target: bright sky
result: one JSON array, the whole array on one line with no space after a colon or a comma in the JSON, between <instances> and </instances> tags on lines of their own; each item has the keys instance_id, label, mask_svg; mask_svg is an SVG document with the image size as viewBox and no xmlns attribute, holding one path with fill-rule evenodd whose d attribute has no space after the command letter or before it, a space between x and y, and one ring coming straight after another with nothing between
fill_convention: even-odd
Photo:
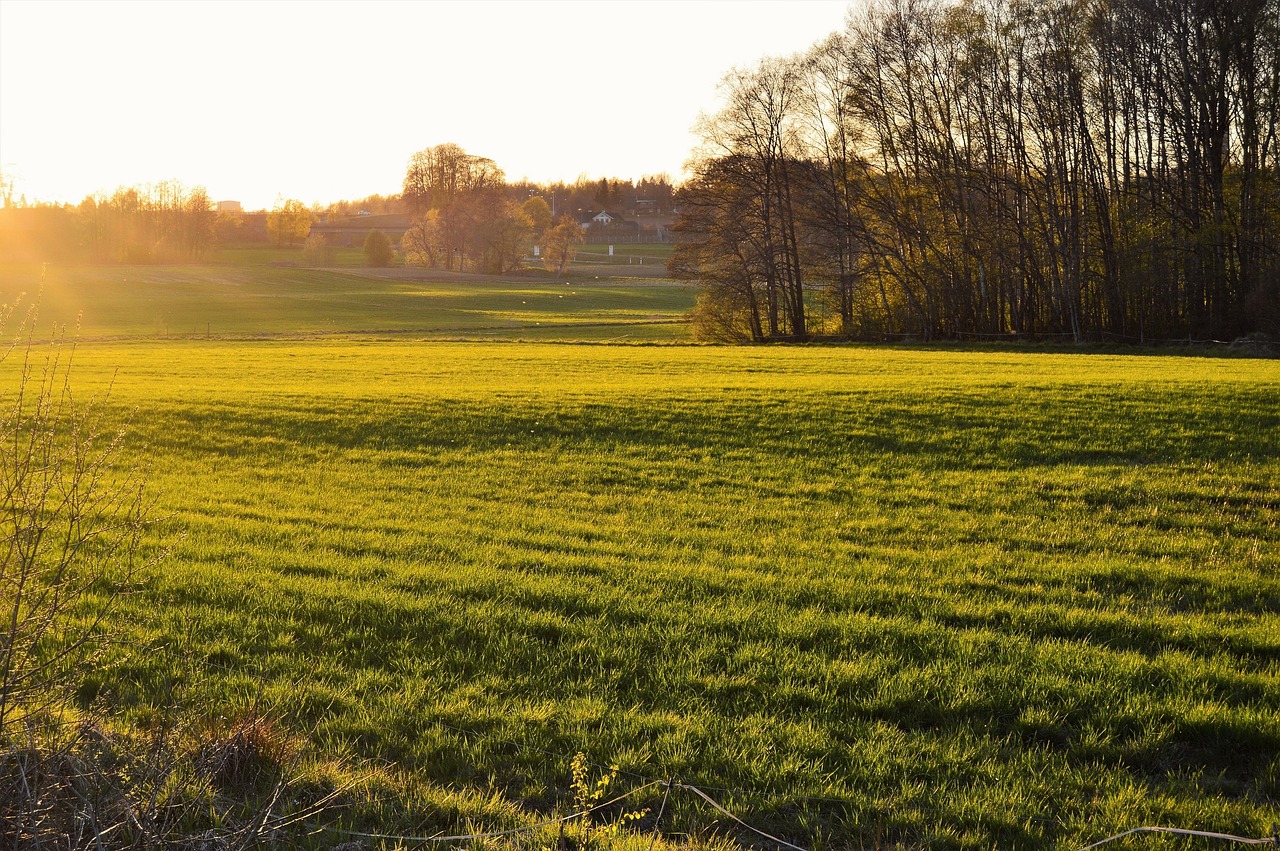
<instances>
[{"instance_id":1,"label":"bright sky","mask_svg":"<svg viewBox=\"0 0 1280 851\"><path fill-rule=\"evenodd\" d=\"M214 200L237 199L248 209L271 207L278 198L298 198L309 204L398 192L406 163L416 150L448 141L495 160L511 179L572 181L581 174L625 178L665 172L677 178L695 142L690 130L700 111L714 110L717 82L734 66L751 66L764 56L789 56L842 27L849 0L657 0L410 2L197 2L95 2L0 0L0 167L28 200L79 202L86 194L169 179L206 187Z\"/></svg>"}]
</instances>

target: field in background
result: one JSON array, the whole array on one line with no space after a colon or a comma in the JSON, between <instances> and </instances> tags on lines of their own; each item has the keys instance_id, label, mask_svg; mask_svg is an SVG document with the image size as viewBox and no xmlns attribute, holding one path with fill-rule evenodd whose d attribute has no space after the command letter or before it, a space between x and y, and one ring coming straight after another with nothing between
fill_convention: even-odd
<instances>
[{"instance_id":1,"label":"field in background","mask_svg":"<svg viewBox=\"0 0 1280 851\"><path fill-rule=\"evenodd\" d=\"M606 264L643 267L647 273L660 274L675 247L669 243L589 243L578 246L577 266ZM239 244L215 248L209 259L210 263L221 265L282 265L305 266L304 254L299 246L276 246L257 244ZM335 247L331 268L363 267L366 263L362 247ZM528 266L542 268L534 258L528 258ZM431 270L422 270L427 275Z\"/></svg>"},{"instance_id":2,"label":"field in background","mask_svg":"<svg viewBox=\"0 0 1280 851\"><path fill-rule=\"evenodd\" d=\"M139 643L178 649L137 656L84 691L137 713L176 677L189 705L227 716L253 705L278 711L318 754L380 768L387 805L353 804L345 824L414 834L511 825L508 801L541 812L564 797L573 752L624 768L618 788L672 775L711 789L750 821L806 847L1071 848L1133 826L1158 823L1263 836L1280 799L1280 417L1277 361L856 347L743 349L332 341L144 341L81 345L76 376L88 389L115 377L113 410L135 409L132 445L150 460L159 524L150 545L172 551L123 619ZM388 323L414 296L387 283L378 300L343 307L355 280L282 271L276 285L347 296L272 299L242 282L225 304L287 329L298 311L366 311ZM680 800L663 829L705 837L734 826ZM212 271L186 286L208 299ZM658 808L658 790L636 804Z\"/></svg>"},{"instance_id":3,"label":"field in background","mask_svg":"<svg viewBox=\"0 0 1280 851\"><path fill-rule=\"evenodd\" d=\"M257 243L244 243L219 246L212 251L208 259L209 263L217 265L258 266L265 265L306 266L301 246L279 246ZM362 247L333 247L333 267L364 267L367 263Z\"/></svg>"},{"instance_id":4,"label":"field in background","mask_svg":"<svg viewBox=\"0 0 1280 851\"><path fill-rule=\"evenodd\" d=\"M568 284L551 282L544 276L494 278L410 269L311 269L273 264L277 249L241 249L219 255L236 263L180 266L48 266L41 281L41 266L0 267L0 304L26 292L29 298L41 291L41 324L79 324L81 337L173 338L212 337L394 336L479 339L688 339L686 316L694 301L692 287L649 281L639 285L622 280L573 277Z\"/></svg>"},{"instance_id":5,"label":"field in background","mask_svg":"<svg viewBox=\"0 0 1280 851\"><path fill-rule=\"evenodd\" d=\"M618 243L613 245L615 256L643 258L665 262L671 255L675 245L668 243ZM579 246L579 253L591 255L603 254L608 255L609 243L586 243Z\"/></svg>"},{"instance_id":6,"label":"field in background","mask_svg":"<svg viewBox=\"0 0 1280 851\"><path fill-rule=\"evenodd\" d=\"M637 243L635 244L584 244L578 247L574 263L575 267L602 265L632 266L637 270L643 269L655 275L665 274L665 265L675 246L669 243Z\"/></svg>"}]
</instances>

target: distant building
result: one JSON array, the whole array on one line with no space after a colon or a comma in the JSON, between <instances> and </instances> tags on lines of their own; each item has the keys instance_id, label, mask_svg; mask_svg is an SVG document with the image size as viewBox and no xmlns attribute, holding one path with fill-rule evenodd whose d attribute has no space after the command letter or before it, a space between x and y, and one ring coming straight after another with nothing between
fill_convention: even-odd
<instances>
[{"instance_id":1,"label":"distant building","mask_svg":"<svg viewBox=\"0 0 1280 851\"><path fill-rule=\"evenodd\" d=\"M224 200L217 202L216 208L218 213L235 214L243 213L241 202L234 200Z\"/></svg>"},{"instance_id":2,"label":"distant building","mask_svg":"<svg viewBox=\"0 0 1280 851\"><path fill-rule=\"evenodd\" d=\"M593 226L601 227L605 227L615 223L622 223L622 218L607 211L578 211L577 220L584 230Z\"/></svg>"},{"instance_id":3,"label":"distant building","mask_svg":"<svg viewBox=\"0 0 1280 851\"><path fill-rule=\"evenodd\" d=\"M634 222L625 220L619 215L606 211L579 211L576 216L577 222L587 234L626 236L639 231L639 225Z\"/></svg>"}]
</instances>

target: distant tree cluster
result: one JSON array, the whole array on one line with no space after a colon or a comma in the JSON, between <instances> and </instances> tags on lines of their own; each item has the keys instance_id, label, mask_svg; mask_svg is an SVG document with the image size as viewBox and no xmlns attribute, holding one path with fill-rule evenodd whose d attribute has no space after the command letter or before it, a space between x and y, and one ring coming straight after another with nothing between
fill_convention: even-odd
<instances>
[{"instance_id":1,"label":"distant tree cluster","mask_svg":"<svg viewBox=\"0 0 1280 851\"><path fill-rule=\"evenodd\" d=\"M15 259L59 259L133 263L182 262L202 259L215 243L217 215L204 187L188 188L173 180L156 184L117 189L112 195L87 196L79 205L6 206L0 213L0 253Z\"/></svg>"},{"instance_id":2,"label":"distant tree cluster","mask_svg":"<svg viewBox=\"0 0 1280 851\"><path fill-rule=\"evenodd\" d=\"M583 177L572 183L559 182L542 185L528 185L529 190L540 194L553 202L556 215L570 214L580 211L610 211L623 216L642 216L648 213L669 213L673 210L675 190L667 174L643 176L639 181L608 178L590 179Z\"/></svg>"},{"instance_id":3,"label":"distant tree cluster","mask_svg":"<svg viewBox=\"0 0 1280 851\"><path fill-rule=\"evenodd\" d=\"M267 216L267 231L275 245L292 245L304 243L308 236L315 217L311 210L303 203L295 199L280 201Z\"/></svg>"},{"instance_id":4,"label":"distant tree cluster","mask_svg":"<svg viewBox=\"0 0 1280 851\"><path fill-rule=\"evenodd\" d=\"M407 166L400 203L411 213L411 224L400 244L407 263L429 267L497 273L514 270L536 244L544 249L543 259L548 269L561 275L583 238L582 228L569 211L604 209L611 204L636 205L640 194L653 201L641 208L670 209L673 190L665 177L644 178L638 183L613 179L581 180L574 184L507 183L503 171L489 158L470 154L455 144L441 144L415 153Z\"/></svg>"},{"instance_id":5,"label":"distant tree cluster","mask_svg":"<svg viewBox=\"0 0 1280 851\"><path fill-rule=\"evenodd\" d=\"M118 189L114 194L89 196L80 205L35 203L14 198L14 180L0 172L0 259L29 262L70 261L126 263L172 263L202 260L215 245L269 243L282 247L300 247L304 263L315 266L333 265L339 245L362 245L370 230L381 229L393 252L388 260L381 245L370 246L365 258L378 264L396 262L396 238L401 255L408 264L501 274L518 267L535 246L548 246L557 259L542 258L550 270L562 272L583 240L578 218L584 212L611 209L615 216L670 212L674 189L664 175L634 181L607 178L543 185L528 182L508 183L501 169L489 158L469 154L455 144L443 144L414 153L406 170L402 195L378 195L310 207L295 199L280 199L269 212L217 211L203 187L188 189L175 181Z\"/></svg>"},{"instance_id":6,"label":"distant tree cluster","mask_svg":"<svg viewBox=\"0 0 1280 851\"><path fill-rule=\"evenodd\" d=\"M694 319L701 334L724 339L804 339L818 332L857 337L909 334L924 338L1013 335L1136 341L1280 331L1280 0L961 0L884 0L804 56L731 73L723 82L723 109L703 121L691 179L678 195L682 216L672 271L705 284Z\"/></svg>"},{"instance_id":7,"label":"distant tree cluster","mask_svg":"<svg viewBox=\"0 0 1280 851\"><path fill-rule=\"evenodd\" d=\"M396 194L388 195L374 194L358 200L342 200L331 203L326 207L319 208L318 212L331 219L354 217L360 215L395 215L409 212L408 205L401 196Z\"/></svg>"},{"instance_id":8,"label":"distant tree cluster","mask_svg":"<svg viewBox=\"0 0 1280 851\"><path fill-rule=\"evenodd\" d=\"M469 154L455 144L443 144L417 152L410 160L404 180L402 198L412 212L412 224L402 239L402 248L409 263L460 271L467 265L477 271L501 273L517 266L529 247L530 225L519 205L510 195L503 172L491 159Z\"/></svg>"}]
</instances>

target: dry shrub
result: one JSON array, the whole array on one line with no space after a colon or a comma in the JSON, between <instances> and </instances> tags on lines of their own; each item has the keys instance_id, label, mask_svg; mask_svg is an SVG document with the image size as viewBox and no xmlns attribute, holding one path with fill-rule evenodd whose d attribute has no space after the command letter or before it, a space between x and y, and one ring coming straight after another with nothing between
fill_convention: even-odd
<instances>
[{"instance_id":1,"label":"dry shrub","mask_svg":"<svg viewBox=\"0 0 1280 851\"><path fill-rule=\"evenodd\" d=\"M207 741L199 748L196 763L200 771L223 792L248 792L260 787L265 782L274 782L284 775L286 769L298 756L300 749L277 722L264 716L250 715L238 720L222 732L211 732Z\"/></svg>"},{"instance_id":2,"label":"dry shrub","mask_svg":"<svg viewBox=\"0 0 1280 851\"><path fill-rule=\"evenodd\" d=\"M332 266L335 258L335 250L324 234L310 234L303 245L303 257L306 264L313 266Z\"/></svg>"}]
</instances>

